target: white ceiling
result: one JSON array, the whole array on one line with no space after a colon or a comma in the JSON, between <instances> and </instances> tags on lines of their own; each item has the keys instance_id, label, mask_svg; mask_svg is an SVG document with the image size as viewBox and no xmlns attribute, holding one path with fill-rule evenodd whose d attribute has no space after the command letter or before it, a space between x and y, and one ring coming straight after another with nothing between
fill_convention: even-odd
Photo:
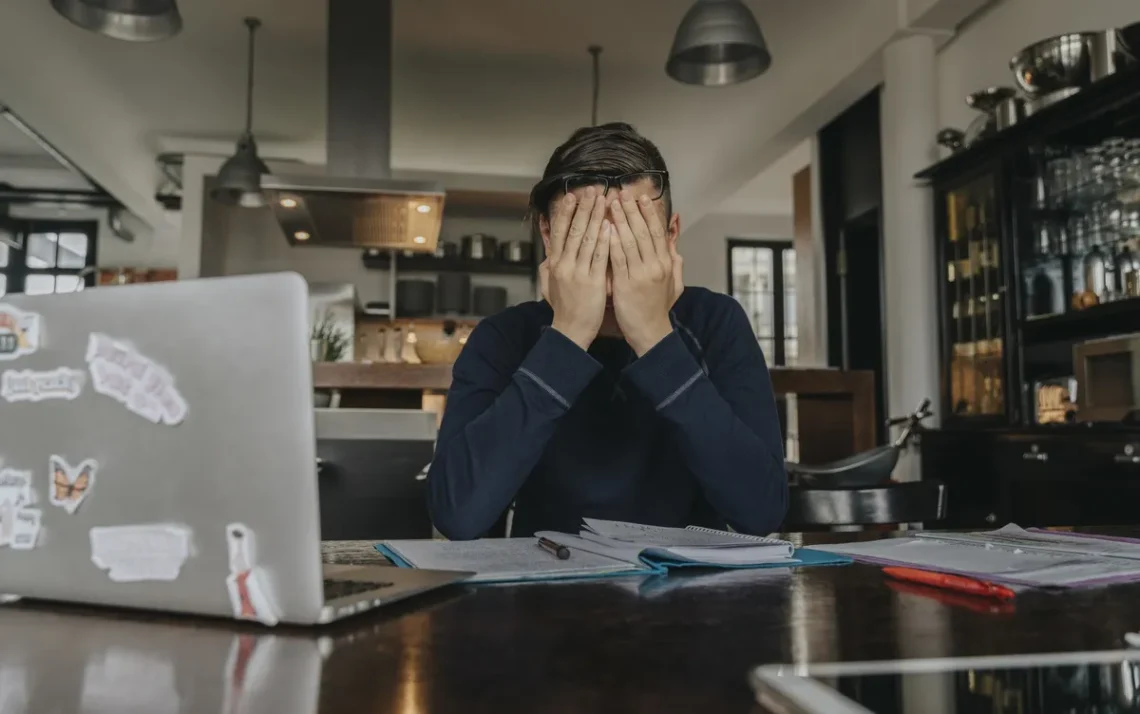
<instances>
[{"instance_id":1,"label":"white ceiling","mask_svg":"<svg viewBox=\"0 0 1140 714\"><path fill-rule=\"evenodd\" d=\"M782 177L749 180L796 147L845 102L844 96L827 103L837 86L873 58L897 29L899 1L930 5L933 0L748 0L770 44L775 61L770 72L744 85L715 89L682 86L665 77L663 66L675 28L692 0L576 0L562 3L532 0L395 0L392 160L395 169L537 177L554 146L589 119L590 61L586 46L603 45L600 120L629 120L660 145L673 173L679 209L695 218L726 202L744 211L791 213ZM37 48L52 47L30 73L0 74L0 102L8 102L70 156L141 215L158 181L153 158L161 150L228 152L243 121L244 55L243 15L261 16L254 129L266 155L322 163L324 154L325 2L314 0L183 0L184 31L170 41L152 44L122 43L84 32L54 14L46 0L0 6L0 65L36 54ZM979 0L936 0L940 3L976 4Z\"/></svg>"}]
</instances>

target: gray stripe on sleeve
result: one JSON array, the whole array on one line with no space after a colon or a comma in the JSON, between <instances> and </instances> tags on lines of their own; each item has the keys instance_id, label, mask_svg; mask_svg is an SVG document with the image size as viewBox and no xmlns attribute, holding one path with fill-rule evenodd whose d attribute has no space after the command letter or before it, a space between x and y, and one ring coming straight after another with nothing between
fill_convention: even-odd
<instances>
[{"instance_id":1,"label":"gray stripe on sleeve","mask_svg":"<svg viewBox=\"0 0 1140 714\"><path fill-rule=\"evenodd\" d=\"M669 396L656 406L658 412L666 407L682 395L684 392L690 388L705 374L701 369L690 378Z\"/></svg>"},{"instance_id":2,"label":"gray stripe on sleeve","mask_svg":"<svg viewBox=\"0 0 1140 714\"><path fill-rule=\"evenodd\" d=\"M528 369L520 367L517 371L530 379L551 396L566 409L569 409L571 405L565 398L544 381Z\"/></svg>"}]
</instances>

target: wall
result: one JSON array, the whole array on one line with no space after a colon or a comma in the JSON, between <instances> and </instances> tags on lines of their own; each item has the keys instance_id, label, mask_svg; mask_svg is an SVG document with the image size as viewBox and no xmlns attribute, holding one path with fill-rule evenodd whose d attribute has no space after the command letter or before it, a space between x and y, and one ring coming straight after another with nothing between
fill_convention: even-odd
<instances>
[{"instance_id":1,"label":"wall","mask_svg":"<svg viewBox=\"0 0 1140 714\"><path fill-rule=\"evenodd\" d=\"M713 213L706 216L687 229L682 221L682 232L679 241L678 250L684 260L684 278L687 285L705 287L718 292L727 292L727 255L726 240L730 238L746 238L791 241L793 234L792 217L720 213Z\"/></svg>"},{"instance_id":2,"label":"wall","mask_svg":"<svg viewBox=\"0 0 1140 714\"><path fill-rule=\"evenodd\" d=\"M1129 24L1140 20L1140 4L1135 0L1005 0L997 3L966 26L958 36L942 49L937 58L940 126L958 127L964 130L977 113L966 106L964 99L967 94L990 85L1013 86L1013 78L1007 64L1011 57L1024 47L1036 41L1067 32L1086 30L1097 30Z\"/></svg>"},{"instance_id":3,"label":"wall","mask_svg":"<svg viewBox=\"0 0 1140 714\"><path fill-rule=\"evenodd\" d=\"M99 221L96 249L96 262L99 267L110 268L126 267L165 268L174 267L178 261L178 242L179 238L178 213L168 213L166 225L157 232L145 226L128 214L124 215L124 226L134 234L134 240L129 242L115 235L107 223L107 209L74 207L64 208L51 208L15 205L11 210L11 215L16 218L87 221Z\"/></svg>"}]
</instances>

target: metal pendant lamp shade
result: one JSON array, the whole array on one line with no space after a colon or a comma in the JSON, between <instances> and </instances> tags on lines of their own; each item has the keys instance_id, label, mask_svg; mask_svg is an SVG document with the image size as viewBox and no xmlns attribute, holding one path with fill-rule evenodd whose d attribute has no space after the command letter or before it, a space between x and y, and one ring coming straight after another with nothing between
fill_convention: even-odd
<instances>
[{"instance_id":1,"label":"metal pendant lamp shade","mask_svg":"<svg viewBox=\"0 0 1140 714\"><path fill-rule=\"evenodd\" d=\"M244 22L249 32L247 89L246 98L246 121L245 130L238 141L235 152L220 168L210 195L216 201L229 205L247 208L254 208L266 205L266 199L261 187L261 177L269 172L268 168L258 155L256 142L252 133L252 108L254 65L254 35L261 22L255 18L246 18Z\"/></svg>"},{"instance_id":2,"label":"metal pendant lamp shade","mask_svg":"<svg viewBox=\"0 0 1140 714\"><path fill-rule=\"evenodd\" d=\"M760 75L770 67L771 56L759 26L748 7L739 0L697 0L684 17L676 33L666 66L668 76L682 83L701 86L726 86L746 81Z\"/></svg>"},{"instance_id":3,"label":"metal pendant lamp shade","mask_svg":"<svg viewBox=\"0 0 1140 714\"><path fill-rule=\"evenodd\" d=\"M256 208L266 205L266 200L261 187L261 177L269 172L267 166L258 156L256 142L252 134L246 133L239 139L235 153L219 169L211 195L213 199L225 204L247 208Z\"/></svg>"},{"instance_id":4,"label":"metal pendant lamp shade","mask_svg":"<svg viewBox=\"0 0 1140 714\"><path fill-rule=\"evenodd\" d=\"M51 0L52 7L60 14L76 25L90 31L121 40L143 42L163 40L178 34L182 27L182 19L175 0Z\"/></svg>"}]
</instances>

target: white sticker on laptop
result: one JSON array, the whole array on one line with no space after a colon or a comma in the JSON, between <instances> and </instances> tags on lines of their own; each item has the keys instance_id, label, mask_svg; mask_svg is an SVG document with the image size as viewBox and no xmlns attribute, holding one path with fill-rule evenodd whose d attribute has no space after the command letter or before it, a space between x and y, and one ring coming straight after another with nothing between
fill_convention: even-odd
<instances>
[{"instance_id":1,"label":"white sticker on laptop","mask_svg":"<svg viewBox=\"0 0 1140 714\"><path fill-rule=\"evenodd\" d=\"M114 582L172 581L178 578L182 566L191 553L191 531L188 527L174 524L146 524L108 527L95 527L90 530L91 560L97 567L108 571L108 577Z\"/></svg>"},{"instance_id":2,"label":"white sticker on laptop","mask_svg":"<svg viewBox=\"0 0 1140 714\"><path fill-rule=\"evenodd\" d=\"M72 467L62 456L52 455L49 460L49 472L51 479L49 494L49 500L53 505L61 507L69 514L73 515L94 487L98 463L92 459L87 459Z\"/></svg>"},{"instance_id":3,"label":"white sticker on laptop","mask_svg":"<svg viewBox=\"0 0 1140 714\"><path fill-rule=\"evenodd\" d=\"M235 618L255 621L274 626L279 621L280 612L272 596L272 591L266 571L258 566L255 534L244 524L234 523L226 526L226 537L228 549L230 575L225 579Z\"/></svg>"},{"instance_id":4,"label":"white sticker on laptop","mask_svg":"<svg viewBox=\"0 0 1140 714\"><path fill-rule=\"evenodd\" d=\"M34 353L38 349L40 337L40 316L34 313L23 311L11 305L5 304L0 304L0 360L12 360L22 356Z\"/></svg>"},{"instance_id":5,"label":"white sticker on laptop","mask_svg":"<svg viewBox=\"0 0 1140 714\"><path fill-rule=\"evenodd\" d=\"M63 399L72 400L80 396L86 377L82 371L64 367L48 371L18 370L5 370L0 377L0 394L7 402L37 402L48 399Z\"/></svg>"},{"instance_id":6,"label":"white sticker on laptop","mask_svg":"<svg viewBox=\"0 0 1140 714\"><path fill-rule=\"evenodd\" d=\"M20 508L15 511L10 546L13 550L32 550L37 544L40 530L42 513L40 509L28 508Z\"/></svg>"},{"instance_id":7,"label":"white sticker on laptop","mask_svg":"<svg viewBox=\"0 0 1140 714\"><path fill-rule=\"evenodd\" d=\"M5 468L0 471L0 506L7 505L14 507L20 507L30 503L32 498L31 486L33 475L31 471L27 471Z\"/></svg>"},{"instance_id":8,"label":"white sticker on laptop","mask_svg":"<svg viewBox=\"0 0 1140 714\"><path fill-rule=\"evenodd\" d=\"M188 412L188 405L176 387L174 378L165 369L137 351L131 345L100 333L91 333L86 356L94 390L99 393L113 398L134 413L156 424L176 425L184 421Z\"/></svg>"},{"instance_id":9,"label":"white sticker on laptop","mask_svg":"<svg viewBox=\"0 0 1140 714\"><path fill-rule=\"evenodd\" d=\"M10 468L5 468L0 471L0 547L11 546L17 530L17 525L20 520L17 516L32 503L33 497L31 486L33 475L31 471L22 471Z\"/></svg>"}]
</instances>

